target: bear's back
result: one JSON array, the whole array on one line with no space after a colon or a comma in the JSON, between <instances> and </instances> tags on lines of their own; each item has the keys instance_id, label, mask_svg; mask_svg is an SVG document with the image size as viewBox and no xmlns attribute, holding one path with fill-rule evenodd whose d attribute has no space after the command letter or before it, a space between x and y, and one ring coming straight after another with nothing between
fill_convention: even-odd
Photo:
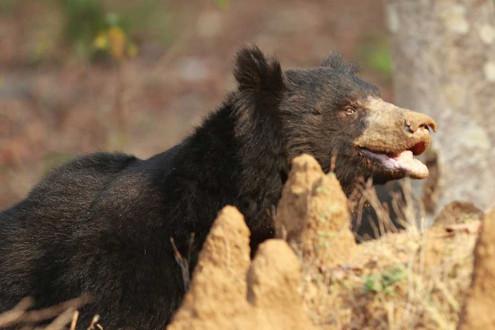
<instances>
[{"instance_id":1,"label":"bear's back","mask_svg":"<svg viewBox=\"0 0 495 330\"><path fill-rule=\"evenodd\" d=\"M164 219L164 200L167 189L159 187L157 178L167 177L175 168L171 165L180 146L176 146L170 150L144 161L124 154L99 153L82 157L53 170L30 193L25 200L0 214L0 296L0 311L8 310L26 296L35 297L36 308L46 307L78 296L82 293L100 288L96 304L87 307L84 317L98 313L106 315L108 320L118 320L117 311L121 312L125 308L119 305L118 300L136 300L143 309L163 308L163 311L154 311L158 322L164 322L173 306L150 306L146 298L154 294L162 296L177 296L176 290L182 290L174 277L175 268L166 265L176 264L174 260L170 260L164 244L168 242L168 235L155 227ZM170 299L169 304L178 304L176 300ZM133 323L131 314L127 322Z\"/></svg>"},{"instance_id":2,"label":"bear's back","mask_svg":"<svg viewBox=\"0 0 495 330\"><path fill-rule=\"evenodd\" d=\"M31 294L30 273L40 257L45 254L44 245L45 241L54 241L58 239L70 239L71 232L94 201L105 188L123 169L136 160L135 157L119 154L98 153L79 158L51 171L29 194L26 199L0 214L0 267L2 271L0 275L2 286L0 298L0 311L11 307L26 295Z\"/></svg>"}]
</instances>

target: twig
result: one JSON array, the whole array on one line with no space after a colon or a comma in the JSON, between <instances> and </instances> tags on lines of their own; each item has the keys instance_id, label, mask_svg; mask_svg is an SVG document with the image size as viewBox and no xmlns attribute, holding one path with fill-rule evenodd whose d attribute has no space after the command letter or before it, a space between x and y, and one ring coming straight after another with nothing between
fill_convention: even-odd
<instances>
[{"instance_id":1,"label":"twig","mask_svg":"<svg viewBox=\"0 0 495 330\"><path fill-rule=\"evenodd\" d=\"M88 330L96 330L96 328L101 329L102 329L101 325L98 324L100 317L97 313L96 315L94 315L90 324L87 329Z\"/></svg>"},{"instance_id":2,"label":"twig","mask_svg":"<svg viewBox=\"0 0 495 330\"><path fill-rule=\"evenodd\" d=\"M0 328L6 327L7 326L13 324L23 316L27 309L31 307L33 303L33 302L32 298L27 297L27 298L22 299L14 308L8 311L4 312L0 314Z\"/></svg>"},{"instance_id":3,"label":"twig","mask_svg":"<svg viewBox=\"0 0 495 330\"><path fill-rule=\"evenodd\" d=\"M170 239L172 247L174 251L174 255L175 259L181 270L181 272L184 284L185 291L187 291L189 287L190 282L190 278L188 260L184 259L177 247L173 238L171 237Z\"/></svg>"},{"instance_id":4,"label":"twig","mask_svg":"<svg viewBox=\"0 0 495 330\"><path fill-rule=\"evenodd\" d=\"M71 324L70 326L70 330L76 330L77 322L78 322L79 312L78 310L75 310L73 314Z\"/></svg>"},{"instance_id":5,"label":"twig","mask_svg":"<svg viewBox=\"0 0 495 330\"><path fill-rule=\"evenodd\" d=\"M91 300L89 295L81 295L83 296L73 299L69 300L60 304L56 305L46 308L38 310L32 311L27 312L22 319L23 322L28 322L33 323L42 321L50 319L58 315L67 309L71 307L75 309L80 307L90 302Z\"/></svg>"},{"instance_id":6,"label":"twig","mask_svg":"<svg viewBox=\"0 0 495 330\"><path fill-rule=\"evenodd\" d=\"M26 311L32 306L33 302L31 298L25 298L16 306L11 310L0 314L0 328L11 326L22 323L29 324L35 324L39 322L49 320L56 317L60 317L64 313L71 308L71 316L75 309L86 304L91 301L89 295L82 295L81 297L69 300L54 306L38 310L30 311ZM64 325L67 324L68 320Z\"/></svg>"},{"instance_id":7,"label":"twig","mask_svg":"<svg viewBox=\"0 0 495 330\"><path fill-rule=\"evenodd\" d=\"M71 320L75 311L74 308L70 307L65 311L54 319L44 330L60 330L64 328Z\"/></svg>"}]
</instances>

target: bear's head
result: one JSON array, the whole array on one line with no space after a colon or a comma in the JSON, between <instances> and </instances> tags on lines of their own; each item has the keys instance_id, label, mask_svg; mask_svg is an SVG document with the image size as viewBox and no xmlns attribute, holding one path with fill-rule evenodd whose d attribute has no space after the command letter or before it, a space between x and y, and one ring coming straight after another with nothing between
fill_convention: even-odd
<instances>
[{"instance_id":1,"label":"bear's head","mask_svg":"<svg viewBox=\"0 0 495 330\"><path fill-rule=\"evenodd\" d=\"M282 70L280 64L275 60L266 58L257 47L240 50L234 74L239 86L237 91L242 108L250 107L252 120L263 122L279 136L285 157L289 160L303 152L315 156L325 171L333 169L343 186L349 185L357 178L372 178L376 184L408 176L414 178L424 178L428 176L428 168L414 157L424 152L431 142L430 132L436 128L434 120L423 114L400 108L381 99L377 88L359 78L355 69L344 62L340 56L332 55L319 66L314 68Z\"/></svg>"}]
</instances>

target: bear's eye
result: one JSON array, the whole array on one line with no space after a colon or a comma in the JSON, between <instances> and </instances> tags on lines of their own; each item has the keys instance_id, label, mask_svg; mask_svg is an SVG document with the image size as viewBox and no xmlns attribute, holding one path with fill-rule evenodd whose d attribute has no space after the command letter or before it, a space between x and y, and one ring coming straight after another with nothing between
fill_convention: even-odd
<instances>
[{"instance_id":1,"label":"bear's eye","mask_svg":"<svg viewBox=\"0 0 495 330\"><path fill-rule=\"evenodd\" d=\"M345 111L346 115L354 115L356 113L356 109L353 107L349 107L351 106L347 107L346 106Z\"/></svg>"}]
</instances>

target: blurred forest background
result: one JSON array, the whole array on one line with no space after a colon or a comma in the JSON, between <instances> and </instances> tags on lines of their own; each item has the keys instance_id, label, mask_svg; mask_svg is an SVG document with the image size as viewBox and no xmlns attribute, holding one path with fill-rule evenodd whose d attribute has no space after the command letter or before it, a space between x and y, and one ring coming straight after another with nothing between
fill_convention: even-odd
<instances>
[{"instance_id":1,"label":"blurred forest background","mask_svg":"<svg viewBox=\"0 0 495 330\"><path fill-rule=\"evenodd\" d=\"M383 0L246 1L236 0L205 0L183 1L161 0L0 0L0 210L23 197L47 170L79 155L97 151L123 151L145 158L168 148L190 133L206 114L218 106L227 92L235 87L231 72L235 53L242 45L257 44L265 53L277 56L285 67L318 65L331 51L337 51L361 68L361 75L381 88L383 98L432 116L440 124L432 155L426 160L433 174L422 188L423 201L429 212L455 199L469 200L483 208L493 205L495 196L495 154L492 149L495 144L495 0Z\"/></svg>"},{"instance_id":2,"label":"blurred forest background","mask_svg":"<svg viewBox=\"0 0 495 330\"><path fill-rule=\"evenodd\" d=\"M380 87L386 99L391 99L391 72L390 53L382 4L376 0L268 1L199 0L193 1L146 0L139 1L121 0L0 0L0 210L20 200L49 169L78 155L102 150L132 153L144 158L168 148L192 131L205 115L219 105L227 91L235 87L231 72L235 51L247 44L258 44L266 53L278 56L284 67L317 65L332 50L338 51L361 67L365 77Z\"/></svg>"}]
</instances>

